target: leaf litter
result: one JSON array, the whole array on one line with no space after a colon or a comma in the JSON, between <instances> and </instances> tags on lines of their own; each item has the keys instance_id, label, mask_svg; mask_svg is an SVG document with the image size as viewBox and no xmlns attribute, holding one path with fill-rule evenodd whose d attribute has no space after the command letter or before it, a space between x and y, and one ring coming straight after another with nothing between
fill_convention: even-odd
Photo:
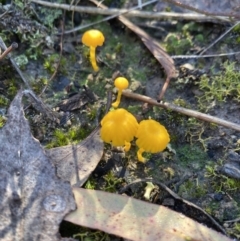
<instances>
[{"instance_id":1,"label":"leaf litter","mask_svg":"<svg viewBox=\"0 0 240 241\"><path fill-rule=\"evenodd\" d=\"M60 240L58 233L59 225L66 214L75 209L75 204L70 184L60 179L56 176L55 169L50 160L46 155L39 142L32 136L28 122L25 118L21 101L22 101L23 91L19 91L9 108L8 113L8 119L6 124L0 131L0 149L1 153L0 164L0 210L0 238L7 241L18 240L32 241L33 240Z\"/></svg>"},{"instance_id":2,"label":"leaf litter","mask_svg":"<svg viewBox=\"0 0 240 241\"><path fill-rule=\"evenodd\" d=\"M67 147L66 150L67 148L69 152L70 151L71 154L72 150L71 148L75 149L72 147ZM58 151L53 151L53 153L55 152L55 154L56 156L59 155ZM59 164L61 162L60 159L60 158L56 158L57 162L56 160L57 163L59 160ZM95 195L96 197L97 195L95 192L95 190L93 193L93 197ZM75 157L71 157L72 160L77 159ZM75 183L77 179L72 182ZM76 165L74 169L76 170ZM61 167L60 170L62 168L63 169L65 168ZM72 177L72 174L69 176ZM89 146L87 145L86 145L87 147ZM184 236L185 238L187 237L185 236ZM50 155L51 157L51 154L49 154ZM85 190L83 191L84 192L85 192ZM104 202L106 201L105 199ZM53 154L53 156L55 155ZM67 154L66 156L68 156ZM85 193L83 193L85 194L87 193ZM95 198L91 198L93 199ZM192 240L194 240L193 238ZM111 195L110 196L111 198Z\"/></svg>"},{"instance_id":3,"label":"leaf litter","mask_svg":"<svg viewBox=\"0 0 240 241\"><path fill-rule=\"evenodd\" d=\"M53 148L46 151L47 155L49 156L53 163L56 167L58 175L62 179L70 182L72 186L76 185L80 188L85 182L89 176L94 170L99 162L102 156L103 152L103 143L99 135L99 128L96 128L88 137L79 144Z\"/></svg>"}]
</instances>

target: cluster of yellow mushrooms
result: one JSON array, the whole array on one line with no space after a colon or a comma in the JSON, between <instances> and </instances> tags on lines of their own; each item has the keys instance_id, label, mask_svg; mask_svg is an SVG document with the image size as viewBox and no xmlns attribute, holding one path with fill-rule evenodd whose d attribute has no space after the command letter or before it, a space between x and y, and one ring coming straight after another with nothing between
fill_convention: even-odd
<instances>
[{"instance_id":1,"label":"cluster of yellow mushrooms","mask_svg":"<svg viewBox=\"0 0 240 241\"><path fill-rule=\"evenodd\" d=\"M143 152L157 153L163 151L166 147L170 140L169 135L165 127L158 122L151 119L142 121L138 123L135 117L131 113L126 110L122 108L118 108L121 99L122 91L128 87L129 83L127 79L123 77L119 77L115 79L114 84L118 91L117 100L111 105L115 109L107 113L104 117L101 122L101 126L100 135L103 141L117 147L118 146L124 146L124 150L127 151L131 148L131 143L136 137L136 144L139 149L137 153L138 160L141 162L145 162L147 160L142 156ZM82 43L90 47L90 60L95 71L98 71L99 69L96 63L95 50L97 46L102 46L104 41L104 37L102 33L98 30L90 30L85 32L82 38Z\"/></svg>"}]
</instances>

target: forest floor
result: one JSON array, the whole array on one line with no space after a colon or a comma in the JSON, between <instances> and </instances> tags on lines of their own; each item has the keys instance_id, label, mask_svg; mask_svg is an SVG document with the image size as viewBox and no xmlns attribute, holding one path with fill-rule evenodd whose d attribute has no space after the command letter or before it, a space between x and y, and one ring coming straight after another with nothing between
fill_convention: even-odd
<instances>
[{"instance_id":1,"label":"forest floor","mask_svg":"<svg viewBox=\"0 0 240 241\"><path fill-rule=\"evenodd\" d=\"M25 4L16 0L7 14L1 16L6 10L7 5L0 5L0 35L8 47L13 42L17 42L19 47L11 53L31 87L35 92L59 119L59 123L47 118L26 101L25 113L31 125L33 135L47 148L51 148L79 142L88 136L97 126L104 115L108 99L107 91L113 90L113 102L117 94L113 84L115 78L121 75L130 81L130 91L157 99L166 78L164 69L144 44L139 37L117 19L95 23L100 21L105 17L97 14L66 12L60 9L44 7L35 3ZM139 120L151 118L161 123L169 132L171 140L169 146L164 152L155 154L146 154L147 163L139 163L136 156L137 147L134 143L129 152L125 153L121 148L114 148L106 144L99 165L85 184L85 188L90 188L112 192L116 192L135 180L143 180L128 189L127 195L143 200L147 178L163 183L179 196L199 206L215 219L226 232L230 236L238 240L240 235L240 131L225 127L153 105L149 105L123 96L120 106L131 112ZM231 27L235 23L216 20L199 21L182 19L174 20L166 18L161 20L144 18L128 17L134 24L141 28L160 44L173 59L178 76L171 80L163 100L181 107L201 112L240 125L240 54L221 56L217 54L238 52L240 42L240 24L234 28L218 42L202 54L216 57L188 58L176 58L182 55L198 55ZM5 123L8 106L23 82L6 57L0 64L0 122L2 127ZM89 49L81 43L81 35L90 27L64 35L59 34L63 28L67 30L91 23L95 24L90 28L99 29L105 34L105 44L97 50L99 72L94 72L89 61ZM156 184L148 201L153 203L165 205L213 228L217 229L209 220L201 219L198 213L192 213ZM82 234L80 240L121 240L120 238L84 228L73 226L69 229L68 223L62 222L61 235L70 237L76 234ZM165 3L155 3L141 10L189 13L185 8ZM123 8L132 7L138 1L103 1L108 7ZM220 12L233 8L223 1ZM95 6L87 1L81 1L81 6ZM204 1L198 1L197 8L205 7ZM68 100L74 96L78 96L72 104ZM216 9L213 2L207 10ZM65 22L61 21L65 14ZM185 1L188 5L192 1Z\"/></svg>"}]
</instances>

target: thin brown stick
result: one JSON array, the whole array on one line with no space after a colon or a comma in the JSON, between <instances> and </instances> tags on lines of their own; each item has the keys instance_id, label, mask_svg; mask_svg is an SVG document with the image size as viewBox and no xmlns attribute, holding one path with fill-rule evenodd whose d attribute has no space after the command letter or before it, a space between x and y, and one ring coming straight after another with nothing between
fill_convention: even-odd
<instances>
[{"instance_id":1,"label":"thin brown stick","mask_svg":"<svg viewBox=\"0 0 240 241\"><path fill-rule=\"evenodd\" d=\"M65 4L54 3L45 1L37 0L30 0L33 2L46 6L54 8L59 8L64 9L68 11L72 11L81 12L92 14L111 15L123 15L123 14L127 17L138 17L142 18L161 19L185 20L204 21L214 21L218 20L224 22L230 22L229 15L223 15L222 17L220 13L219 16L217 16L209 13L206 17L206 12L205 14L185 13L163 12L141 11L137 10L125 9L119 9L115 8L107 9L101 9L97 7L90 7L76 6Z\"/></svg>"},{"instance_id":2,"label":"thin brown stick","mask_svg":"<svg viewBox=\"0 0 240 241\"><path fill-rule=\"evenodd\" d=\"M162 108L172 110L185 115L197 118L198 119L208 122L213 123L229 128L239 131L240 131L240 125L216 117L206 114L196 111L177 106L176 105L165 102L162 102L158 103L157 100L150 98L150 97L134 93L127 91L123 91L123 95L127 97L157 106L162 107Z\"/></svg>"},{"instance_id":3,"label":"thin brown stick","mask_svg":"<svg viewBox=\"0 0 240 241\"><path fill-rule=\"evenodd\" d=\"M237 26L240 24L240 21L237 22L237 23L232 26L218 38L206 48L199 54L200 56L212 47L217 43L230 32Z\"/></svg>"},{"instance_id":4,"label":"thin brown stick","mask_svg":"<svg viewBox=\"0 0 240 241\"><path fill-rule=\"evenodd\" d=\"M171 78L169 75L166 79L164 84L158 97L158 100L161 101L167 89L170 82Z\"/></svg>"},{"instance_id":5,"label":"thin brown stick","mask_svg":"<svg viewBox=\"0 0 240 241\"><path fill-rule=\"evenodd\" d=\"M23 75L21 71L15 61L11 56L11 54L7 53L10 55L8 56L10 61L15 69L18 73L21 78L28 89L31 89L29 84L25 77ZM8 49L5 44L1 37L0 38L0 46L5 52ZM16 46L11 46L13 47L17 46L14 44Z\"/></svg>"},{"instance_id":6,"label":"thin brown stick","mask_svg":"<svg viewBox=\"0 0 240 241\"><path fill-rule=\"evenodd\" d=\"M216 16L218 19L218 15L220 14L216 14L212 12L210 12L196 8L191 6L192 5L185 4L179 1L173 0L164 0L164 1L178 6L182 8L186 9L199 13L204 14L208 16ZM239 14L229 13L221 13L221 16L227 16L231 18L233 18L240 19L240 15Z\"/></svg>"},{"instance_id":7,"label":"thin brown stick","mask_svg":"<svg viewBox=\"0 0 240 241\"><path fill-rule=\"evenodd\" d=\"M0 55L0 61L10 53L10 52L18 47L18 44L15 42L11 44L8 48L4 49L4 53L3 51L2 55Z\"/></svg>"}]
</instances>

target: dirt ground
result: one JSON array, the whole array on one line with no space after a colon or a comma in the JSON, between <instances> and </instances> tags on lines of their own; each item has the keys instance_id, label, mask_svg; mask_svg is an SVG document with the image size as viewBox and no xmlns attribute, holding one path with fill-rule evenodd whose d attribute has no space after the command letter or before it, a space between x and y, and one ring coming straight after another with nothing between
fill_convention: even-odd
<instances>
[{"instance_id":1,"label":"dirt ground","mask_svg":"<svg viewBox=\"0 0 240 241\"><path fill-rule=\"evenodd\" d=\"M65 145L83 140L97 126L104 115L107 103L107 91L113 90L113 101L117 95L112 82L118 76L125 76L129 81L131 91L157 99L166 78L164 69L145 46L139 37L116 19L94 24L92 28L101 30L105 36L105 44L97 50L97 58L100 71L94 72L89 61L89 49L81 43L81 35L90 27L65 35L59 34L62 29L68 30L102 20L104 16L94 14L65 12L60 9L44 7L35 3L27 4L14 0L12 6L7 5L8 1L1 1L0 10L0 35L8 47L12 42L17 42L19 46L12 55L32 89L38 94L49 108L49 115L58 118L59 122L54 121L54 118L43 118L44 114L40 112L37 106L27 100L25 113L31 125L33 135L47 148ZM128 184L125 194L144 200L145 178L153 178L155 186L148 201L166 206L182 213L212 228L225 233L236 240L240 240L240 132L232 128L228 128L169 110L146 104L123 96L121 106L135 115L138 120L151 118L160 122L169 132L171 139L169 147L162 153L144 155L149 160L144 164L137 161L136 152L137 148L134 144L130 152L124 153L122 149L105 145L104 154L98 166L84 186L87 187L117 193ZM177 57L181 56L198 55L231 27L235 23L216 20L199 21L179 19L175 20L166 18L162 20L132 17L131 21L148 33L151 37L158 41L172 58L179 77L171 80L163 100L181 107L201 112L240 125L240 83L239 54L197 58ZM20 87L25 88L24 83L7 58L0 63L0 123L2 127L7 119L6 112L9 104ZM239 24L218 42L204 52L203 55L215 55L223 53L233 53L239 51L240 29ZM60 231L63 236L78 235L79 240L123 240L103 233L74 226L63 221ZM174 11L188 14L187 8L160 2L145 7L149 11ZM107 6L117 8L132 7L138 1L104 1ZM234 0L230 5L224 0L217 14L231 12L236 6ZM195 7L202 11L215 9L215 2L207 3L202 0ZM190 201L205 211L208 215L187 205L182 199ZM165 183L177 196L173 196L156 183ZM81 1L81 6L95 6L86 1ZM137 183L129 186L134 180L141 180ZM216 222L209 219L209 214ZM184 1L186 5L192 1ZM66 1L67 5L72 1Z\"/></svg>"}]
</instances>

